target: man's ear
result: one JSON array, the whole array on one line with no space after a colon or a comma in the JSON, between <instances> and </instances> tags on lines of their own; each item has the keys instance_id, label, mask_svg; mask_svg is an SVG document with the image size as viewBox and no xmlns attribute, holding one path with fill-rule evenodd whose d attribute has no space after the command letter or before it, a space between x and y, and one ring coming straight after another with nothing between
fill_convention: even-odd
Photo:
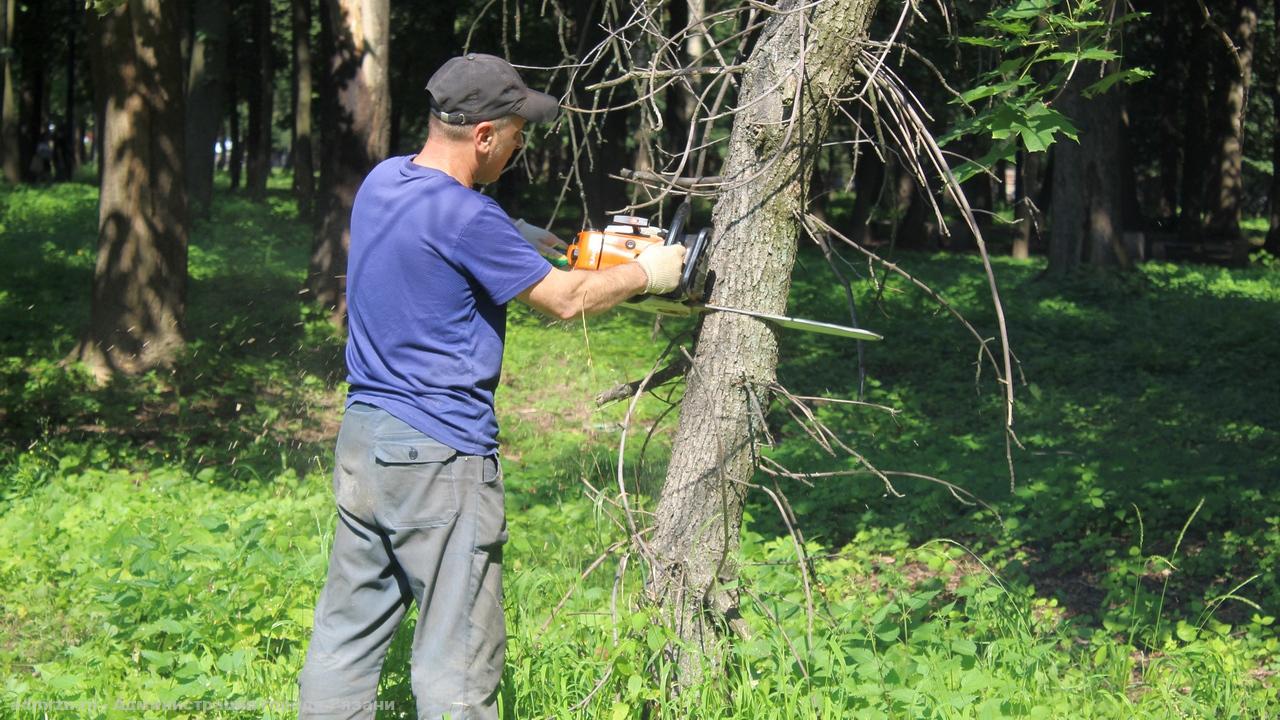
<instances>
[{"instance_id":1,"label":"man's ear","mask_svg":"<svg viewBox=\"0 0 1280 720\"><path fill-rule=\"evenodd\" d=\"M496 129L493 123L489 121L482 121L476 125L475 132L475 140L478 147L488 150L496 140Z\"/></svg>"}]
</instances>

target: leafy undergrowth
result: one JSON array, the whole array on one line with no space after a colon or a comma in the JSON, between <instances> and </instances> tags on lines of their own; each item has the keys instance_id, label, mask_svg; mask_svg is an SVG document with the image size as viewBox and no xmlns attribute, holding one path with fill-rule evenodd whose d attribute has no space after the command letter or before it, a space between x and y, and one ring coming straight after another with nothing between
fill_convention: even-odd
<instances>
[{"instance_id":1,"label":"leafy undergrowth","mask_svg":"<svg viewBox=\"0 0 1280 720\"><path fill-rule=\"evenodd\" d=\"M980 502L966 504L927 479L893 475L894 493L849 458L825 453L779 406L769 417L773 460L796 471L840 474L777 482L798 517L810 582L798 572L798 549L768 495L752 496L742 555L742 612L754 633L733 647L726 671L672 699L658 688L672 669L660 651L671 639L636 602L643 570L619 548L618 455L627 402L596 408L593 394L645 374L684 323L667 322L655 336L651 316L622 313L557 327L513 308L500 405L511 539L505 559L509 657L501 701L505 718L1272 717L1277 711L1280 502L1271 491L1280 461L1280 390L1269 367L1280 355L1280 281L1273 271L1147 265L1138 274L1042 281L1036 264L997 263L1014 342L1028 384L1018 386L1016 489L1009 493L1000 396L989 367L975 380L977 349L964 330L902 282L857 291L862 323L888 338L866 348L867 401L896 409L819 403L814 414L879 468L932 475L962 488ZM0 193L0 245L16 270L0 280L0 363L0 715L8 717L289 717L334 520L327 478L341 402L341 343L299 299L309 239L278 184L265 205L225 195L193 236L188 352L173 369L99 387L65 358L85 320L94 242L94 191L78 184ZM853 398L858 374L854 345L818 336L782 335L780 379L795 394ZM676 385L638 403L621 465L634 508L648 507L674 434ZM995 329L978 266L971 257L901 257L990 335ZM845 296L825 278L821 259L805 255L793 295L797 314L841 322ZM413 717L405 628L394 644L383 681L381 717Z\"/></svg>"}]
</instances>

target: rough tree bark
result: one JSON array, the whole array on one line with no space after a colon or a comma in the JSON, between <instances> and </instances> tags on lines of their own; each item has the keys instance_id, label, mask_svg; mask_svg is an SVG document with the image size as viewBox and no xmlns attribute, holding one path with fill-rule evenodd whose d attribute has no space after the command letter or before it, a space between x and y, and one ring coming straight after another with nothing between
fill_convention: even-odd
<instances>
[{"instance_id":1,"label":"rough tree bark","mask_svg":"<svg viewBox=\"0 0 1280 720\"><path fill-rule=\"evenodd\" d=\"M250 196L256 199L264 199L271 166L272 136L273 80L272 43L271 29L272 13L270 0L253 0L253 46L256 71L249 89L250 94L247 148L246 189Z\"/></svg>"},{"instance_id":2,"label":"rough tree bark","mask_svg":"<svg viewBox=\"0 0 1280 720\"><path fill-rule=\"evenodd\" d=\"M334 93L333 118L326 129L327 162L330 173L324 188L323 216L314 240L309 266L308 288L314 300L330 310L334 324L341 324L345 313L345 277L349 235L349 218L355 195L364 176L388 152L390 103L388 58L390 31L388 0L326 0L326 10L329 14L333 48L329 66L330 83Z\"/></svg>"},{"instance_id":3,"label":"rough tree bark","mask_svg":"<svg viewBox=\"0 0 1280 720\"><path fill-rule=\"evenodd\" d=\"M14 31L16 0L0 0L3 5L3 11L0 17L4 24L2 33L5 52L0 60L3 68L3 98L0 113L0 152L3 156L3 173L6 180L11 183L19 183L22 179L22 168L19 131L19 113L14 84L12 53Z\"/></svg>"},{"instance_id":4,"label":"rough tree bark","mask_svg":"<svg viewBox=\"0 0 1280 720\"><path fill-rule=\"evenodd\" d=\"M1214 112L1221 113L1215 125L1218 132L1213 144L1216 163L1210 176L1208 231L1213 239L1229 243L1239 239L1243 196L1242 178L1244 127L1247 94L1250 86L1254 40L1258 19L1256 0L1237 0L1228 30L1235 45L1235 53L1229 52L1221 43L1214 49L1217 55Z\"/></svg>"},{"instance_id":5,"label":"rough tree bark","mask_svg":"<svg viewBox=\"0 0 1280 720\"><path fill-rule=\"evenodd\" d=\"M1119 164L1121 97L1117 88L1091 98L1084 98L1080 93L1083 78L1097 77L1096 73L1081 67L1078 76L1065 89L1059 105L1068 116L1077 120L1080 128L1080 143L1063 142L1054 145L1050 246L1048 271L1052 274L1068 273L1084 262L1100 266L1114 265L1129 266L1129 259L1122 245L1122 186Z\"/></svg>"},{"instance_id":6,"label":"rough tree bark","mask_svg":"<svg viewBox=\"0 0 1280 720\"><path fill-rule=\"evenodd\" d=\"M312 137L312 97L313 89L311 65L311 0L292 0L293 58L294 62L293 95L293 189L301 217L311 218L315 189Z\"/></svg>"},{"instance_id":7,"label":"rough tree bark","mask_svg":"<svg viewBox=\"0 0 1280 720\"><path fill-rule=\"evenodd\" d=\"M783 0L748 60L723 173L727 184L713 212L716 234L709 251L708 270L717 279L709 295L714 303L777 313L785 310L799 231L797 214L804 210L807 179L834 110L832 99L852 84L854 64L876 0L833 0L809 6L799 0ZM771 328L756 319L715 313L704 320L688 379L679 427L647 550L654 565L646 591L669 624L695 653L676 651L681 685L696 682L704 668L719 667L725 628L736 624L738 599L723 583L735 577L744 497L758 458L759 409L767 404L777 365L777 344Z\"/></svg>"},{"instance_id":8,"label":"rough tree bark","mask_svg":"<svg viewBox=\"0 0 1280 720\"><path fill-rule=\"evenodd\" d=\"M212 203L215 149L225 112L227 91L229 9L225 0L194 0L192 9L194 32L191 48L187 87L186 167L189 202L194 214L206 216Z\"/></svg>"},{"instance_id":9,"label":"rough tree bark","mask_svg":"<svg viewBox=\"0 0 1280 720\"><path fill-rule=\"evenodd\" d=\"M96 59L103 65L95 74L104 84L105 120L97 263L95 267L90 324L72 356L85 362L100 378L112 373L134 373L170 362L182 346L187 276L188 221L184 175L184 113L183 74L179 45L180 31L175 4L167 0L127 0L105 15L95 18Z\"/></svg>"}]
</instances>

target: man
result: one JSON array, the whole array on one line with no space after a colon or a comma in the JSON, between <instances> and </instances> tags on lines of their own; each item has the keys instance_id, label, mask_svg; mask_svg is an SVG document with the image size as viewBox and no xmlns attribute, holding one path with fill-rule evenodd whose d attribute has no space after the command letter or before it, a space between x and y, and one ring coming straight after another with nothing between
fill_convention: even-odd
<instances>
[{"instance_id":1,"label":"man","mask_svg":"<svg viewBox=\"0 0 1280 720\"><path fill-rule=\"evenodd\" d=\"M428 138L418 155L382 161L366 178L353 204L347 283L349 338L346 354L350 392L336 447L334 486L338 515L327 580L316 607L313 635L300 680L300 718L373 718L377 685L385 653L405 612L415 603L419 613L413 641L411 678L419 718L494 719L505 646L500 561L506 530L493 394L499 380L508 301L517 299L550 316L563 319L603 311L636 294L669 292L678 282L685 250L678 246L650 248L634 263L596 272L556 270L530 245L555 239L522 223L526 239L494 201L471 187L495 181L521 143L525 123L552 121L559 111L555 98L528 89L508 62L494 56L471 54L447 62L430 78L431 114Z\"/></svg>"}]
</instances>

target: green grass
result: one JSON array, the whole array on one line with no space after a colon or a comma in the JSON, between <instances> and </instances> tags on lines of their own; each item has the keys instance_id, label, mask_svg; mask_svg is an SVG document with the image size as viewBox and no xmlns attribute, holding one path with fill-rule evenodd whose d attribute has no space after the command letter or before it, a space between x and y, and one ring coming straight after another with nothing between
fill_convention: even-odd
<instances>
[{"instance_id":1,"label":"green grass","mask_svg":"<svg viewBox=\"0 0 1280 720\"><path fill-rule=\"evenodd\" d=\"M963 329L905 284L891 279L880 298L866 285L857 287L861 324L886 334L886 342L866 346L867 399L900 412L825 403L817 416L880 468L936 475L985 502L968 506L926 480L895 476L896 497L866 473L778 483L797 514L813 574L808 593L797 569L796 547L768 496L751 496L741 558L744 616L754 633L732 649L728 670L675 698L660 689L672 670L660 651L671 639L635 601L644 578L636 557L621 567L616 467L626 402L596 409L594 393L643 375L685 323L666 322L655 338L651 316L619 312L582 324L553 325L514 307L499 404L511 539L507 554L508 663L502 698L504 718L689 718L1275 717L1277 701L1280 501L1273 491L1280 459L1280 390L1272 366L1280 356L1280 278L1274 270L1144 265L1137 273L1043 280L1041 264L997 261L1010 329L1028 384L1018 386L1017 490L1010 494L1002 434L1000 393L989 367L975 380L976 347ZM192 237L188 351L173 369L96 387L84 372L61 362L87 320L97 193L83 184L0 191L0 246L13 268L0 285L0 615L0 717L289 717L333 524L328 472L342 394L341 342L299 298L310 234L279 185L262 205L224 192ZM854 346L829 337L784 334L779 378L794 393L852 398L857 378ZM640 508L651 502L674 434L678 385L638 404L624 459L626 479ZM897 259L936 287L985 333L995 334L978 262L966 256L906 255ZM778 407L769 415L774 461L805 472L848 472L859 467L849 458L825 453ZM795 313L843 323L844 293L831 284L820 257L805 252L793 291ZM384 717L412 717L405 629L393 646L383 683Z\"/></svg>"}]
</instances>

